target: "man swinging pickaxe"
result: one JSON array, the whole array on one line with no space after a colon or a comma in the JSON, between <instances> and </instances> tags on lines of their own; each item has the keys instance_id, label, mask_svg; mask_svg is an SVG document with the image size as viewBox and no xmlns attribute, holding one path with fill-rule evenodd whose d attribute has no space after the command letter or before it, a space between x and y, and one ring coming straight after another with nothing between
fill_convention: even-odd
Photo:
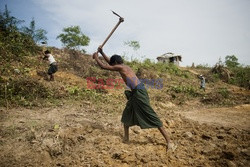
<instances>
[{"instance_id":1,"label":"man swinging pickaxe","mask_svg":"<svg viewBox=\"0 0 250 167\"><path fill-rule=\"evenodd\" d=\"M142 83L130 67L124 64L122 57L118 55L114 55L110 58L103 52L102 48L107 41L119 25L124 19L114 12L112 13L119 17L119 21L105 40L101 46L99 46L98 51L93 54L93 59L95 59L98 65L103 69L111 71L115 71L119 72L124 82L132 91L126 90L125 94L128 100L127 104L123 112L121 120L124 125L124 142L129 142L129 127L135 125L139 125L142 129L151 128L158 128L160 132L163 136L165 138L166 142L167 149L175 149L176 147L171 141L169 136L164 129L163 124L155 112L150 105L148 94L144 84ZM100 53L108 64L104 64L98 57L98 52ZM109 87L109 89L113 87L113 84L107 84Z\"/></svg>"}]
</instances>

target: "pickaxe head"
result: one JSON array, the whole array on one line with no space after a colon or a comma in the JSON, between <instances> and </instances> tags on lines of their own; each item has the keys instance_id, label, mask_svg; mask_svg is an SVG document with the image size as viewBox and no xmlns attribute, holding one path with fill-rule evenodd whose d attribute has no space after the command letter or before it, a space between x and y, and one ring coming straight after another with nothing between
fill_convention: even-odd
<instances>
[{"instance_id":1,"label":"pickaxe head","mask_svg":"<svg viewBox=\"0 0 250 167\"><path fill-rule=\"evenodd\" d=\"M114 14L119 17L119 20L115 27L114 27L110 33L99 48L103 48L103 47L108 40L117 28L120 24L120 23L124 22L124 18L123 18L119 15L113 11L111 10L113 13Z\"/></svg>"},{"instance_id":2,"label":"pickaxe head","mask_svg":"<svg viewBox=\"0 0 250 167\"><path fill-rule=\"evenodd\" d=\"M124 18L119 15L115 12L111 10L113 14L119 17L120 18L120 22L123 22L124 20Z\"/></svg>"}]
</instances>

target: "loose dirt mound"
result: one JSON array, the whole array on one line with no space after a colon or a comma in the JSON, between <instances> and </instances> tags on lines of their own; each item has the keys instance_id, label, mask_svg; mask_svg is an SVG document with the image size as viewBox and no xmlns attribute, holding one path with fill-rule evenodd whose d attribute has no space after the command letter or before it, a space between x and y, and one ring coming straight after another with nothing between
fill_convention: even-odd
<instances>
[{"instance_id":1,"label":"loose dirt mound","mask_svg":"<svg viewBox=\"0 0 250 167\"><path fill-rule=\"evenodd\" d=\"M83 102L79 107L75 105L56 108L47 108L34 110L24 109L14 109L9 111L1 110L0 125L0 149L1 153L0 158L0 166L247 166L250 162L249 144L250 132L240 129L204 124L187 119L176 113L171 111L165 112L163 108L159 113L164 125L171 134L171 138L177 146L175 151L166 152L165 142L157 129L142 130L137 127L132 127L130 133L131 140L130 144L126 144L122 143L123 128L120 122L120 113L110 113L96 110L90 102Z\"/></svg>"}]
</instances>

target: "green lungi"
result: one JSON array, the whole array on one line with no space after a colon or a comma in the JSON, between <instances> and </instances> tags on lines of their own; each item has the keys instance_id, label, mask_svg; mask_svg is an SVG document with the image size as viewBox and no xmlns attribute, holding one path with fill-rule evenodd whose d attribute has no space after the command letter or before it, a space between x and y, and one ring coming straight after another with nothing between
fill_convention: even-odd
<instances>
[{"instance_id":1,"label":"green lungi","mask_svg":"<svg viewBox=\"0 0 250 167\"><path fill-rule=\"evenodd\" d=\"M128 101L122 115L121 121L127 126L132 126L137 125L141 127L141 129L152 128L157 128L162 126L162 123L157 115L150 105L149 98L147 91L143 83L139 83L132 91L126 90L125 92L126 98L127 96Z\"/></svg>"}]
</instances>

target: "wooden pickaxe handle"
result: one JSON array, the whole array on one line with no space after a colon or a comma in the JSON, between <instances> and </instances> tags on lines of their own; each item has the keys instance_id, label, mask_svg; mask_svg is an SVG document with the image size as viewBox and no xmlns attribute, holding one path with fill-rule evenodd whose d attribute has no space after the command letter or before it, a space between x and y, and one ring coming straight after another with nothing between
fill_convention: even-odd
<instances>
[{"instance_id":1,"label":"wooden pickaxe handle","mask_svg":"<svg viewBox=\"0 0 250 167\"><path fill-rule=\"evenodd\" d=\"M121 17L120 17L118 22L115 26L107 37L99 48L101 48L102 49L105 44L114 32L120 24L121 23L125 20Z\"/></svg>"}]
</instances>

